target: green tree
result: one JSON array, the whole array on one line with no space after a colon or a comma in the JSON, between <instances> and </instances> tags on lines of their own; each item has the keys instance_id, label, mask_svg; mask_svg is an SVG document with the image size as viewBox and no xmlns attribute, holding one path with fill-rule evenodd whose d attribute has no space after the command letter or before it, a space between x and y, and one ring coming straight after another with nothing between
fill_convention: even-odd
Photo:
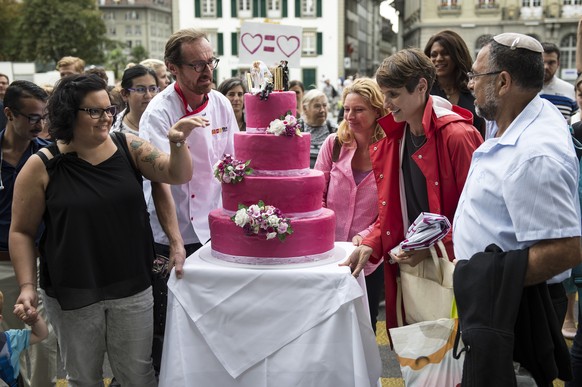
<instances>
[{"instance_id":1,"label":"green tree","mask_svg":"<svg viewBox=\"0 0 582 387\"><path fill-rule=\"evenodd\" d=\"M127 63L127 56L125 55L121 46L115 48L108 52L107 57L107 68L111 69L114 73L116 81L121 78L121 72L125 67Z\"/></svg>"},{"instance_id":2,"label":"green tree","mask_svg":"<svg viewBox=\"0 0 582 387\"><path fill-rule=\"evenodd\" d=\"M103 48L106 43L105 35L106 29L95 0L23 0L19 23L16 28L17 44L14 49L14 56L23 61L50 62L57 62L61 57L69 55L79 57L85 60L87 64L101 64L104 60Z\"/></svg>"},{"instance_id":3,"label":"green tree","mask_svg":"<svg viewBox=\"0 0 582 387\"><path fill-rule=\"evenodd\" d=\"M15 27L19 21L19 15L21 12L22 4L21 4L15 0L0 0L0 13L1 17L0 28L0 61L10 61L15 59L13 56L14 49L17 44L17 38Z\"/></svg>"},{"instance_id":4,"label":"green tree","mask_svg":"<svg viewBox=\"0 0 582 387\"><path fill-rule=\"evenodd\" d=\"M138 63L145 59L149 57L149 54L147 50L141 45L136 45L136 46L132 48L130 53L131 61Z\"/></svg>"}]
</instances>

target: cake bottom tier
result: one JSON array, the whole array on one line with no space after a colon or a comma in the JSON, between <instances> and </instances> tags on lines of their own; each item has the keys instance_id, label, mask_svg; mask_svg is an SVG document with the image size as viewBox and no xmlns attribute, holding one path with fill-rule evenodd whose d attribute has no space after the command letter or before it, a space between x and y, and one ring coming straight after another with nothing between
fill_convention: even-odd
<instances>
[{"instance_id":1,"label":"cake bottom tier","mask_svg":"<svg viewBox=\"0 0 582 387\"><path fill-rule=\"evenodd\" d=\"M214 209L209 215L212 255L216 258L226 260L231 262L265 264L290 263L298 263L314 261L329 258L333 253L335 234L335 212L325 208L320 215L309 218L299 218L291 219L292 234L282 241L277 238L266 240L265 236L251 235L246 235L243 229L235 224L221 209Z\"/></svg>"}]
</instances>

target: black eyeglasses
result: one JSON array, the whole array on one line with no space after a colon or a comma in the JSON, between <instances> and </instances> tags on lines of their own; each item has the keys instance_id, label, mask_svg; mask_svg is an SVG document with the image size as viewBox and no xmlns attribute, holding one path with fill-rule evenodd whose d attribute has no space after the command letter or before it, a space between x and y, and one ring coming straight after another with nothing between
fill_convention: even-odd
<instances>
[{"instance_id":1,"label":"black eyeglasses","mask_svg":"<svg viewBox=\"0 0 582 387\"><path fill-rule=\"evenodd\" d=\"M474 80L474 78L482 76L487 76L500 74L503 70L499 70L499 71L488 72L484 73L479 73L469 72L466 74L468 78L469 83L470 82Z\"/></svg>"},{"instance_id":2,"label":"black eyeglasses","mask_svg":"<svg viewBox=\"0 0 582 387\"><path fill-rule=\"evenodd\" d=\"M186 66L194 70L199 73L201 73L206 67L207 66L211 71L217 68L219 62L219 58L212 58L209 62L203 61L198 61L193 63L189 63L183 64Z\"/></svg>"},{"instance_id":3,"label":"black eyeglasses","mask_svg":"<svg viewBox=\"0 0 582 387\"><path fill-rule=\"evenodd\" d=\"M9 109L14 112L15 115L22 115L22 116L27 118L30 124L34 125L48 118L48 114L40 115L36 114L32 114L28 115L21 112L18 109L12 108Z\"/></svg>"},{"instance_id":4,"label":"black eyeglasses","mask_svg":"<svg viewBox=\"0 0 582 387\"><path fill-rule=\"evenodd\" d=\"M79 108L78 110L87 112L89 114L91 118L95 119L99 119L104 115L102 114L106 113L110 116L114 116L117 112L117 106L113 105L112 105L105 108Z\"/></svg>"},{"instance_id":5,"label":"black eyeglasses","mask_svg":"<svg viewBox=\"0 0 582 387\"><path fill-rule=\"evenodd\" d=\"M150 86L146 87L140 86L141 87L132 88L128 88L125 90L132 91L138 94L144 95L147 93L145 92L150 92L152 94L157 94L160 90L161 89L157 86Z\"/></svg>"}]
</instances>

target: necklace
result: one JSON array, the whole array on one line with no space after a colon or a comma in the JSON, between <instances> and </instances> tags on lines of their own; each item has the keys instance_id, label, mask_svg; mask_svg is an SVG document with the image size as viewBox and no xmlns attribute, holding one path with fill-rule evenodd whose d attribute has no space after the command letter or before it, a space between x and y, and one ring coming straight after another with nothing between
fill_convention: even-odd
<instances>
[{"instance_id":1,"label":"necklace","mask_svg":"<svg viewBox=\"0 0 582 387\"><path fill-rule=\"evenodd\" d=\"M129 118L129 114L126 114L124 118L127 118L127 121L132 125L134 129L138 130L139 129L138 125L137 125Z\"/></svg>"},{"instance_id":2,"label":"necklace","mask_svg":"<svg viewBox=\"0 0 582 387\"><path fill-rule=\"evenodd\" d=\"M419 148L426 142L426 135L417 136L413 135L411 131L409 129L410 138L411 142L414 147L418 149ZM414 140L415 137L420 138L422 139L418 145Z\"/></svg>"}]
</instances>

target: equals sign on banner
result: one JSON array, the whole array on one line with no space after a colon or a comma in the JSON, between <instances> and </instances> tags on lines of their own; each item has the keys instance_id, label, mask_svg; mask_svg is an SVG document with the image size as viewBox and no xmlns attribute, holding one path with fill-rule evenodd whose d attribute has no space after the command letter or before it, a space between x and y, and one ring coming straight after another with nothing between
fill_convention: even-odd
<instances>
[{"instance_id":1,"label":"equals sign on banner","mask_svg":"<svg viewBox=\"0 0 582 387\"><path fill-rule=\"evenodd\" d=\"M270 41L271 43L275 41L275 36L273 35L265 35L264 39L267 41ZM263 49L267 52L274 52L275 49L274 46L267 46L265 45Z\"/></svg>"}]
</instances>

